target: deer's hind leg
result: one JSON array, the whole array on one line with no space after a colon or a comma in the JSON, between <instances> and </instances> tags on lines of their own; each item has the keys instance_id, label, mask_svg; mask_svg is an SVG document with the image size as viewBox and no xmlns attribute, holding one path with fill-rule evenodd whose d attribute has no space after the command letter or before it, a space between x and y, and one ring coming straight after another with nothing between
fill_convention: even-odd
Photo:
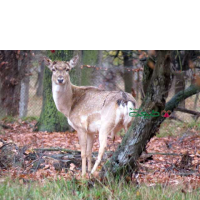
<instances>
[{"instance_id":1,"label":"deer's hind leg","mask_svg":"<svg viewBox=\"0 0 200 200\"><path fill-rule=\"evenodd\" d=\"M88 134L87 137L87 148L86 155L88 163L88 172L90 173L91 172L92 164L92 149L94 141L94 134L90 133L92 134Z\"/></svg>"},{"instance_id":2,"label":"deer's hind leg","mask_svg":"<svg viewBox=\"0 0 200 200\"><path fill-rule=\"evenodd\" d=\"M100 145L97 159L91 173L92 175L95 172L101 161L104 153L107 146L107 140L108 134L112 131L113 127L113 125L108 124L104 124L106 125L102 127L99 132L99 143Z\"/></svg>"}]
</instances>

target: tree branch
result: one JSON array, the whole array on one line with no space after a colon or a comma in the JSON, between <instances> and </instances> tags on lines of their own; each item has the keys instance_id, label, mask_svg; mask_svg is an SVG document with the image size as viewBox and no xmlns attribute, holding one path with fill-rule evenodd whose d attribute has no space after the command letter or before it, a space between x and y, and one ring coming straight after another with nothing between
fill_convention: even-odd
<instances>
[{"instance_id":1,"label":"tree branch","mask_svg":"<svg viewBox=\"0 0 200 200\"><path fill-rule=\"evenodd\" d=\"M185 90L183 90L179 92L175 95L174 95L170 101L168 101L165 107L165 110L168 110L173 111L176 107L177 109L178 104L189 97L200 92L200 87L199 87L196 85L192 85L190 86Z\"/></svg>"},{"instance_id":2,"label":"tree branch","mask_svg":"<svg viewBox=\"0 0 200 200\"><path fill-rule=\"evenodd\" d=\"M177 111L178 111L190 114L200 116L200 112L189 110L188 109L180 108L179 107L174 110Z\"/></svg>"}]
</instances>

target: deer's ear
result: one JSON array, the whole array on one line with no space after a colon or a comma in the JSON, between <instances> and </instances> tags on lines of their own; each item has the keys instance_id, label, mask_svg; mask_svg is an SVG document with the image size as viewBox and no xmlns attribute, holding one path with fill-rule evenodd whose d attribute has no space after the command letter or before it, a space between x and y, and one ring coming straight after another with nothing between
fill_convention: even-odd
<instances>
[{"instance_id":1,"label":"deer's ear","mask_svg":"<svg viewBox=\"0 0 200 200\"><path fill-rule=\"evenodd\" d=\"M44 60L45 65L51 70L52 70L53 64L53 63L50 59L45 57Z\"/></svg>"},{"instance_id":2,"label":"deer's ear","mask_svg":"<svg viewBox=\"0 0 200 200\"><path fill-rule=\"evenodd\" d=\"M77 55L73 57L69 62L70 68L74 68L77 64L79 59L79 56Z\"/></svg>"}]
</instances>

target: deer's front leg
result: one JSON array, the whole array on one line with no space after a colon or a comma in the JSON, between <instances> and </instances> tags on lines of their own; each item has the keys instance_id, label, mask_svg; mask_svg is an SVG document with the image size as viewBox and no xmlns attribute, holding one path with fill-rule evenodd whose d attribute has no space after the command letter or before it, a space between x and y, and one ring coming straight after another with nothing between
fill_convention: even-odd
<instances>
[{"instance_id":1,"label":"deer's front leg","mask_svg":"<svg viewBox=\"0 0 200 200\"><path fill-rule=\"evenodd\" d=\"M86 173L86 156L87 140L87 133L83 131L79 131L78 133L79 141L81 147L81 151L82 165L82 175L83 177Z\"/></svg>"}]
</instances>

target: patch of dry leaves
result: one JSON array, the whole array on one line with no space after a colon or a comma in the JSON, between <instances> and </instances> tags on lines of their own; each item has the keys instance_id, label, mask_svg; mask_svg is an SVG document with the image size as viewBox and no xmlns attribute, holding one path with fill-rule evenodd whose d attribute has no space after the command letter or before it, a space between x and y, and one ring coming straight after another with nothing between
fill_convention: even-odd
<instances>
[{"instance_id":1,"label":"patch of dry leaves","mask_svg":"<svg viewBox=\"0 0 200 200\"><path fill-rule=\"evenodd\" d=\"M136 179L139 184L144 183L148 185L154 185L158 183L166 185L183 185L185 189L190 190L197 188L200 184L200 171L199 167L200 163L200 135L193 129L190 134L186 134L181 137L172 137L172 136L160 138L155 137L151 139L147 146L147 153L153 153L160 152L168 155L153 154L152 159L149 160L140 164L138 174ZM1 139L7 142L11 142L15 144L19 147L23 147L26 146L26 154L33 153L33 148L40 148L55 147L76 150L80 150L80 146L78 142L78 138L76 132L62 132L64 133L56 132L51 133L45 132L33 132L33 129L35 122L28 123L20 121L13 124L7 124L13 128L11 129L6 129L4 134L0 135L0 139ZM69 164L68 170L60 169L62 170L56 170L53 164L54 160L50 159L45 159L45 161L42 168L30 171L31 167L37 161L31 160L25 161L26 168L16 166L9 169L1 169L0 174L0 179L6 175L9 175L14 178L19 177L25 182L31 180L38 180L42 181L46 178L53 179L62 177L63 178L69 179L75 176L78 180L81 176L81 164L77 165L73 163ZM115 141L115 143L109 138L107 151L114 151L122 140L119 136ZM96 135L95 145L94 143L93 151L98 151L99 146L98 139L98 135Z\"/></svg>"}]
</instances>

